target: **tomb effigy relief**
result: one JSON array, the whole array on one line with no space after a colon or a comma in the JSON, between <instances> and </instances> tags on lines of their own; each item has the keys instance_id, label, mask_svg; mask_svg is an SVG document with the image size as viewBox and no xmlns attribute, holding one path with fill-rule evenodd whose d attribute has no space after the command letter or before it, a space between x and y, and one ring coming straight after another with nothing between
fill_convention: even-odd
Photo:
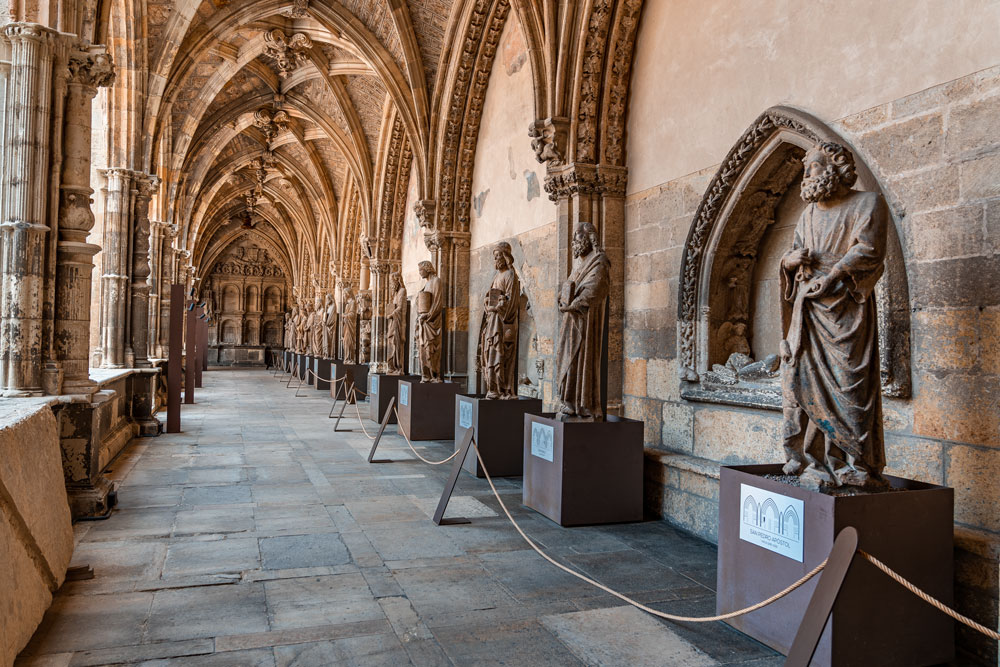
<instances>
[{"instance_id":1,"label":"tomb effigy relief","mask_svg":"<svg viewBox=\"0 0 1000 667\"><path fill-rule=\"evenodd\" d=\"M342 327L341 338L343 346L343 359L345 364L350 365L357 365L357 303L352 291L349 287L346 287L343 292L344 309L341 318L341 323Z\"/></svg>"},{"instance_id":2,"label":"tomb effigy relief","mask_svg":"<svg viewBox=\"0 0 1000 667\"><path fill-rule=\"evenodd\" d=\"M484 299L484 309L480 332L480 362L486 385L486 399L517 399L517 367L520 283L513 266L512 246L506 242L500 242L492 249L497 272Z\"/></svg>"},{"instance_id":3,"label":"tomb effigy relief","mask_svg":"<svg viewBox=\"0 0 1000 667\"><path fill-rule=\"evenodd\" d=\"M417 314L417 334L416 339L420 363L421 382L441 382L441 355L443 308L444 291L442 281L437 275L432 263L426 260L419 263L418 267L420 275L426 282L416 296Z\"/></svg>"},{"instance_id":4,"label":"tomb effigy relief","mask_svg":"<svg viewBox=\"0 0 1000 667\"><path fill-rule=\"evenodd\" d=\"M397 271L390 273L390 289L392 308L387 318L387 375L402 375L404 371L406 348L407 302L406 291L402 284L401 274Z\"/></svg>"},{"instance_id":5,"label":"tomb effigy relief","mask_svg":"<svg viewBox=\"0 0 1000 667\"><path fill-rule=\"evenodd\" d=\"M557 351L557 388L560 405L558 416L562 421L599 421L603 419L600 372L606 303L610 285L610 262L600 246L596 230L590 222L579 223L574 235L572 245L575 266L568 280L563 283L558 298L561 321Z\"/></svg>"},{"instance_id":6,"label":"tomb effigy relief","mask_svg":"<svg viewBox=\"0 0 1000 667\"><path fill-rule=\"evenodd\" d=\"M336 356L336 339L337 319L338 315L335 300L333 294L328 293L326 296L326 306L323 324L324 329L323 338L323 357L329 359L334 359Z\"/></svg>"},{"instance_id":7,"label":"tomb effigy relief","mask_svg":"<svg viewBox=\"0 0 1000 667\"><path fill-rule=\"evenodd\" d=\"M887 206L879 193L853 190L856 174L853 155L841 145L824 141L805 154L801 196L808 203L796 226L793 246L781 259L781 296L793 306L785 338L781 344L785 463L785 474L797 474L809 486L823 488L845 485L867 487L886 486L882 473L885 463L883 438L876 303L872 293L884 270L888 216Z\"/></svg>"}]
</instances>

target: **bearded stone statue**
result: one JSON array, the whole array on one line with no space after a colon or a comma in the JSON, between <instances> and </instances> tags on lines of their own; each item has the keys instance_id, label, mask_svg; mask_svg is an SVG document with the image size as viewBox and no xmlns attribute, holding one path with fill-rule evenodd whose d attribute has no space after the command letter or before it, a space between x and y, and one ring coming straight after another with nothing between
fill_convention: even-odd
<instances>
[{"instance_id":1,"label":"bearded stone statue","mask_svg":"<svg viewBox=\"0 0 1000 667\"><path fill-rule=\"evenodd\" d=\"M324 330L324 319L323 300L321 296L316 296L314 303L314 317L311 329L310 344L310 351L311 355L318 358L323 356L324 350L323 340Z\"/></svg>"},{"instance_id":2,"label":"bearded stone statue","mask_svg":"<svg viewBox=\"0 0 1000 667\"><path fill-rule=\"evenodd\" d=\"M343 353L344 363L348 365L352 365L357 364L357 303L352 291L349 287L344 289L343 295L344 309L341 316Z\"/></svg>"},{"instance_id":3,"label":"bearded stone statue","mask_svg":"<svg viewBox=\"0 0 1000 667\"><path fill-rule=\"evenodd\" d=\"M392 307L387 319L387 374L392 375L402 375L404 371L406 350L407 310L407 295L399 272L394 271L390 275L389 289Z\"/></svg>"},{"instance_id":4,"label":"bearded stone statue","mask_svg":"<svg viewBox=\"0 0 1000 667\"><path fill-rule=\"evenodd\" d=\"M603 339L606 302L610 286L610 262L600 246L596 230L590 222L583 222L578 225L572 241L574 267L569 278L562 286L557 304L562 315L557 352L558 373L557 385L560 407L557 418L562 421L599 421L603 419L600 370L603 348Z\"/></svg>"},{"instance_id":5,"label":"bearded stone statue","mask_svg":"<svg viewBox=\"0 0 1000 667\"><path fill-rule=\"evenodd\" d=\"M520 285L513 267L513 258L510 243L500 242L492 249L497 272L484 299L484 309L480 332L480 362L487 390L486 399L517 399L516 383Z\"/></svg>"},{"instance_id":6,"label":"bearded stone statue","mask_svg":"<svg viewBox=\"0 0 1000 667\"><path fill-rule=\"evenodd\" d=\"M834 143L821 143L808 151L803 161L805 171L800 194L808 204L797 223L791 250L782 257L780 278L783 298L792 306L786 338L781 342L785 474L798 474L806 487L823 489L846 485L875 488L888 484L881 473L885 465L882 420L881 389L875 286L884 271L888 217L887 206L879 193L852 190L857 177L853 155L844 147Z\"/></svg>"},{"instance_id":7,"label":"bearded stone statue","mask_svg":"<svg viewBox=\"0 0 1000 667\"><path fill-rule=\"evenodd\" d=\"M432 263L428 261L421 261L418 266L419 274L426 282L417 296L417 341L421 371L421 382L442 382L440 365L441 359L442 331L444 291L442 281L437 275Z\"/></svg>"},{"instance_id":8,"label":"bearded stone statue","mask_svg":"<svg viewBox=\"0 0 1000 667\"><path fill-rule=\"evenodd\" d=\"M324 328L323 343L323 357L333 360L336 356L336 347L337 311L334 296L328 293L326 296L326 306L323 324Z\"/></svg>"}]
</instances>

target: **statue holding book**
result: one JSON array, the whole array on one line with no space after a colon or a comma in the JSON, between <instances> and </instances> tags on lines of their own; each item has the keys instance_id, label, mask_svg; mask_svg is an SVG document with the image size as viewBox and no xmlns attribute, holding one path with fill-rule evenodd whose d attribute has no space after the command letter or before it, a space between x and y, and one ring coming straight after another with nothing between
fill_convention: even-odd
<instances>
[{"instance_id":1,"label":"statue holding book","mask_svg":"<svg viewBox=\"0 0 1000 667\"><path fill-rule=\"evenodd\" d=\"M601 390L601 363L603 348L605 314L610 286L610 262L600 245L597 232L592 223L582 222L577 226L572 243L574 267L569 278L562 286L558 299L558 307L562 314L557 353L558 370L557 389L560 404L558 418L563 421L600 421L604 419Z\"/></svg>"},{"instance_id":2,"label":"statue holding book","mask_svg":"<svg viewBox=\"0 0 1000 667\"><path fill-rule=\"evenodd\" d=\"M480 361L487 392L486 399L517 399L516 383L520 284L513 266L512 246L506 242L498 242L493 250L493 255L497 272L484 300L484 310L480 332Z\"/></svg>"}]
</instances>

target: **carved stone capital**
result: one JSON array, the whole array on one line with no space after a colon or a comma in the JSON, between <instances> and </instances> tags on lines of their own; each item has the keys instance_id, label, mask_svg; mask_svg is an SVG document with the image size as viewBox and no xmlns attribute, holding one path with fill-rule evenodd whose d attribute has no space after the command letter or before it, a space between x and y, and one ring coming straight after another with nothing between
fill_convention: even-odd
<instances>
[{"instance_id":1,"label":"carved stone capital","mask_svg":"<svg viewBox=\"0 0 1000 667\"><path fill-rule=\"evenodd\" d=\"M420 227L425 228L433 228L437 202L433 200L420 200L414 203L414 211L417 217Z\"/></svg>"},{"instance_id":2,"label":"carved stone capital","mask_svg":"<svg viewBox=\"0 0 1000 667\"><path fill-rule=\"evenodd\" d=\"M94 88L111 86L115 79L115 69L110 54L103 51L78 52L71 53L67 65L69 72L68 82L71 84L76 83L84 86Z\"/></svg>"},{"instance_id":3,"label":"carved stone capital","mask_svg":"<svg viewBox=\"0 0 1000 667\"><path fill-rule=\"evenodd\" d=\"M570 124L568 118L555 117L534 121L529 127L528 132L534 152L539 163L547 164L550 168L565 164Z\"/></svg>"},{"instance_id":4,"label":"carved stone capital","mask_svg":"<svg viewBox=\"0 0 1000 667\"><path fill-rule=\"evenodd\" d=\"M62 236L71 237L75 240L84 240L94 225L95 219L91 209L92 200L90 196L93 190L83 187L61 186L60 191L59 228Z\"/></svg>"},{"instance_id":5,"label":"carved stone capital","mask_svg":"<svg viewBox=\"0 0 1000 667\"><path fill-rule=\"evenodd\" d=\"M265 44L265 55L272 59L276 71L280 78L285 78L301 64L308 59L308 52L313 46L311 39L304 33L295 33L288 37L279 27L264 33L263 37Z\"/></svg>"},{"instance_id":6,"label":"carved stone capital","mask_svg":"<svg viewBox=\"0 0 1000 667\"><path fill-rule=\"evenodd\" d=\"M576 195L597 195L624 196L626 191L628 171L626 167L615 167L577 163L550 170L546 178L545 187L550 199L555 202Z\"/></svg>"},{"instance_id":7,"label":"carved stone capital","mask_svg":"<svg viewBox=\"0 0 1000 667\"><path fill-rule=\"evenodd\" d=\"M57 32L39 24L17 22L5 25L0 31L5 38L12 43L16 41L29 41L39 43L53 42L59 37Z\"/></svg>"}]
</instances>

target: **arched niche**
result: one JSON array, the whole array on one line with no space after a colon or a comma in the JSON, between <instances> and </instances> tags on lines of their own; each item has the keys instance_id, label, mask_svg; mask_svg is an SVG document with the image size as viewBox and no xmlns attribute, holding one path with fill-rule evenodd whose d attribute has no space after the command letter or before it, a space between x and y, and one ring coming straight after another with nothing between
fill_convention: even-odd
<instances>
[{"instance_id":1,"label":"arched niche","mask_svg":"<svg viewBox=\"0 0 1000 667\"><path fill-rule=\"evenodd\" d=\"M778 261L791 242L795 224L804 206L798 194L802 173L801 160L808 148L823 140L846 145L855 156L858 177L855 189L886 193L867 166L864 155L825 124L805 112L786 107L774 107L762 114L734 145L703 196L687 238L681 272L678 320L678 352L683 398L773 409L780 409L780 386L776 379L763 377L750 381L720 373L733 351L749 352L756 361L778 352L777 342L784 336L788 313L777 294ZM879 318L880 363L884 396L908 397L910 393L910 343L909 292L901 243L894 223L888 229L886 270L876 289Z\"/></svg>"}]
</instances>

